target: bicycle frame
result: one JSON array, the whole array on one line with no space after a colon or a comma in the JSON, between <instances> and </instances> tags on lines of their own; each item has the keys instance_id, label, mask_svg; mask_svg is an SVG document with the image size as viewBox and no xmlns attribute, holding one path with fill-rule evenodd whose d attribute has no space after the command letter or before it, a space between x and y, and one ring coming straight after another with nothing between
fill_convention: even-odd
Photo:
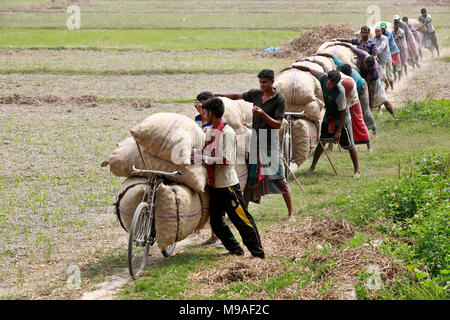
<instances>
[{"instance_id":1,"label":"bicycle frame","mask_svg":"<svg viewBox=\"0 0 450 320\"><path fill-rule=\"evenodd\" d=\"M148 180L149 191L143 196L142 202L148 202L150 212L152 212L155 204L155 192L161 182L161 176L169 176L182 175L181 171L177 170L171 172L167 172L155 170L151 170L139 169L133 165L133 173L148 173L149 182ZM156 239L155 234L156 232L154 224L154 218L152 221L152 225L146 237L147 240L150 241L150 245L152 245Z\"/></svg>"}]
</instances>

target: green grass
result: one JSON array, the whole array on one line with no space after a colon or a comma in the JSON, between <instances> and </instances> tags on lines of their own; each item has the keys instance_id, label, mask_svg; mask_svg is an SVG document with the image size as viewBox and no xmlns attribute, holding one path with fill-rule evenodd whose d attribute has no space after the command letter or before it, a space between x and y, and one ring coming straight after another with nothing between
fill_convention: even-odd
<instances>
[{"instance_id":1,"label":"green grass","mask_svg":"<svg viewBox=\"0 0 450 320\"><path fill-rule=\"evenodd\" d=\"M0 55L0 73L6 74L11 73L38 73L116 75L130 75L192 73L255 73L264 68L271 68L275 70L280 70L292 63L292 59L270 59L251 54L248 50L231 51L227 50L199 50L153 51L133 50L125 52L121 50L117 51L89 50L22 50L18 52L11 50L7 50L10 54Z\"/></svg>"},{"instance_id":2,"label":"green grass","mask_svg":"<svg viewBox=\"0 0 450 320\"><path fill-rule=\"evenodd\" d=\"M0 34L0 47L39 48L66 47L70 48L107 49L121 49L128 48L154 50L189 50L212 49L243 49L264 48L270 45L274 46L288 42L298 36L298 32L292 31L233 31L198 29L164 30L148 30L82 31L55 30L35 29L30 30L22 29L3 29Z\"/></svg>"}]
</instances>

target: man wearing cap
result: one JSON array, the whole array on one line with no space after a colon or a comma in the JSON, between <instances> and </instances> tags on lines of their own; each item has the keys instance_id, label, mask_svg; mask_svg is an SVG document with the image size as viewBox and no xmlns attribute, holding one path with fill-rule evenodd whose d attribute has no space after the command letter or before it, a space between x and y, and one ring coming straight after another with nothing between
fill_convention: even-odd
<instances>
[{"instance_id":1,"label":"man wearing cap","mask_svg":"<svg viewBox=\"0 0 450 320\"><path fill-rule=\"evenodd\" d=\"M285 97L273 86L274 82L274 72L268 69L264 69L258 73L260 89L252 89L243 93L229 93L215 94L215 96L228 98L234 100L242 99L253 104L252 133L249 157L247 184L244 193L244 199L247 204L250 202L260 203L261 197L267 194L282 194L288 209L288 217L290 221L295 221L294 211L292 205L290 189L284 174L284 167L279 150L279 139L278 130L281 126L283 121L286 105Z\"/></svg>"},{"instance_id":2,"label":"man wearing cap","mask_svg":"<svg viewBox=\"0 0 450 320\"><path fill-rule=\"evenodd\" d=\"M379 24L383 35L385 35L388 39L389 47L391 55L392 63L387 65L387 70L386 70L388 78L389 77L394 77L394 80L398 79L397 78L397 72L401 70L402 66L401 64L400 51L397 45L393 36L393 34L391 31L387 30L387 26L385 22L383 22ZM392 82L391 85L392 90L394 89L393 84Z\"/></svg>"},{"instance_id":3,"label":"man wearing cap","mask_svg":"<svg viewBox=\"0 0 450 320\"><path fill-rule=\"evenodd\" d=\"M405 39L407 43L408 55L409 59L408 60L410 64L414 67L416 66L419 67L418 60L419 59L418 50L416 44L415 39L411 31L406 23L402 21L401 20L399 15L395 15L394 18L394 26L397 22L399 26L404 32L405 34Z\"/></svg>"}]
</instances>

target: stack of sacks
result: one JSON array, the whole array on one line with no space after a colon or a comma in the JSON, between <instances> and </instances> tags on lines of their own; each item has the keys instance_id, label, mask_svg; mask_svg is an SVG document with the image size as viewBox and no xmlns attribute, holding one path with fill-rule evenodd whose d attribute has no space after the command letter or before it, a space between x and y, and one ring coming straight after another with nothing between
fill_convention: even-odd
<instances>
[{"instance_id":1,"label":"stack of sacks","mask_svg":"<svg viewBox=\"0 0 450 320\"><path fill-rule=\"evenodd\" d=\"M286 98L286 112L300 112L305 111L305 114L298 119L293 120L292 127L292 159L299 167L306 161L317 144L317 136L319 131L318 123L321 119L322 115L322 110L324 105L322 91L320 83L315 77L308 72L301 71L295 68L283 71L277 77L274 85ZM321 64L317 58L313 63L313 56L307 61L296 62L291 66L306 66L313 70L320 72L325 72L323 64L332 69L333 65L329 61L321 60Z\"/></svg>"},{"instance_id":2,"label":"stack of sacks","mask_svg":"<svg viewBox=\"0 0 450 320\"><path fill-rule=\"evenodd\" d=\"M305 118L312 120L318 120L320 117L320 112L323 107L323 97L319 81L312 75L308 72L301 71L294 68L283 71L276 77L274 85L286 98L286 112L300 112L305 111ZM323 72L323 68L318 64L307 61L293 63L293 66L300 65L306 66L318 71Z\"/></svg>"},{"instance_id":3,"label":"stack of sacks","mask_svg":"<svg viewBox=\"0 0 450 320\"><path fill-rule=\"evenodd\" d=\"M344 62L349 64L353 67L355 67L356 66L353 53L352 50L347 47L339 45L334 45L330 47L326 47L330 44L332 44L332 42L326 42L321 45L317 51L317 53L326 53L331 54L338 57L338 58Z\"/></svg>"},{"instance_id":4,"label":"stack of sacks","mask_svg":"<svg viewBox=\"0 0 450 320\"><path fill-rule=\"evenodd\" d=\"M146 177L137 176L146 174L133 174L132 169L133 165L140 169L145 169L169 172L179 170L183 175L167 176L167 184L161 184L156 191L155 216L155 222L158 245L162 251L173 243L173 239L180 241L192 233L202 228L208 220L209 197L206 190L207 176L207 169L202 165L190 165L191 152L193 148L202 149L204 142L204 133L193 120L183 115L172 113L157 113L146 118L142 123L130 130L134 138L127 139L119 143L111 155L109 161L102 162L102 166L109 165L111 171L114 175L127 177L121 186L116 207L116 212L123 227L128 231L137 207L149 190ZM137 143L139 143L146 166L143 163L138 151ZM175 232L173 227L175 223Z\"/></svg>"},{"instance_id":5,"label":"stack of sacks","mask_svg":"<svg viewBox=\"0 0 450 320\"><path fill-rule=\"evenodd\" d=\"M293 121L292 130L292 160L299 166L305 162L311 155L313 151L316 147L318 143L318 128L316 123L312 121L305 119L297 119Z\"/></svg>"},{"instance_id":6,"label":"stack of sacks","mask_svg":"<svg viewBox=\"0 0 450 320\"><path fill-rule=\"evenodd\" d=\"M323 68L323 72L327 73L333 70L335 70L337 69L335 64L333 60L331 58L320 56L313 56L308 58L310 61L318 64Z\"/></svg>"}]
</instances>

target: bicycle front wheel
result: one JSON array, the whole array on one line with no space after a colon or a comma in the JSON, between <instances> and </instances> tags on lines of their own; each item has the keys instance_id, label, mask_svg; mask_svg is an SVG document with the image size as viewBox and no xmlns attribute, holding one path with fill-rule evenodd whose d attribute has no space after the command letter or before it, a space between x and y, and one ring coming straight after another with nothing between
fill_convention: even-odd
<instances>
[{"instance_id":1,"label":"bicycle front wheel","mask_svg":"<svg viewBox=\"0 0 450 320\"><path fill-rule=\"evenodd\" d=\"M291 152L292 147L291 142L291 135L289 131L290 130L286 130L283 139L282 144L283 142L282 149L282 155L286 161L286 163L284 163L284 173L286 180L287 181L288 181L289 175L289 167L288 167L290 163L292 155L292 150Z\"/></svg>"},{"instance_id":2,"label":"bicycle front wheel","mask_svg":"<svg viewBox=\"0 0 450 320\"><path fill-rule=\"evenodd\" d=\"M153 220L153 213L150 209L149 203L141 202L135 212L129 232L128 253L128 261L129 273L133 280L137 279L141 274L145 267L148 255L150 244L150 233Z\"/></svg>"}]
</instances>

